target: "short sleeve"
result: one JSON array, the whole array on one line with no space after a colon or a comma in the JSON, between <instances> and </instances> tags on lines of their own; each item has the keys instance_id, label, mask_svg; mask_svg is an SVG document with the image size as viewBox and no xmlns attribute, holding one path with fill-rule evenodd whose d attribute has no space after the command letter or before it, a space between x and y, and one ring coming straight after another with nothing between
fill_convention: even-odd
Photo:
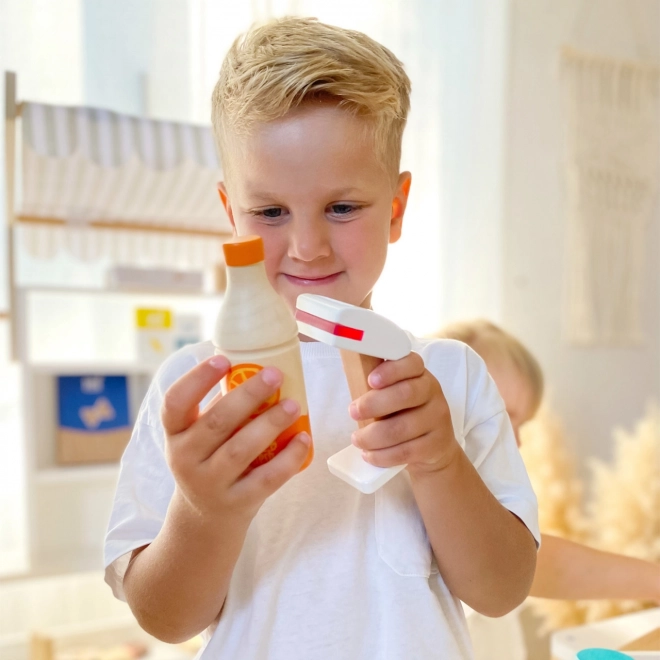
<instances>
[{"instance_id":1,"label":"short sleeve","mask_svg":"<svg viewBox=\"0 0 660 660\"><path fill-rule=\"evenodd\" d=\"M465 344L454 340L416 340L413 344L422 356L427 367L440 383L450 408L455 435L470 460L489 489L501 504L517 516L528 528L539 546L540 542L537 501L519 451L516 445L514 433L503 401L481 357Z\"/></svg>"},{"instance_id":2,"label":"short sleeve","mask_svg":"<svg viewBox=\"0 0 660 660\"><path fill-rule=\"evenodd\" d=\"M161 530L174 489L175 483L166 461L164 449L164 431L159 417L163 396L171 384L200 361L212 355L212 349L204 343L181 350L166 361L158 371L142 403L132 435L121 460L120 471L104 546L105 579L118 599L125 600L123 580L132 551L152 542Z\"/></svg>"},{"instance_id":3,"label":"short sleeve","mask_svg":"<svg viewBox=\"0 0 660 660\"><path fill-rule=\"evenodd\" d=\"M132 436L123 456L120 473L104 547L105 580L111 587L116 597L125 600L122 582L132 551L152 542L160 532L174 489L174 481L167 465L162 446L162 430L137 421Z\"/></svg>"}]
</instances>

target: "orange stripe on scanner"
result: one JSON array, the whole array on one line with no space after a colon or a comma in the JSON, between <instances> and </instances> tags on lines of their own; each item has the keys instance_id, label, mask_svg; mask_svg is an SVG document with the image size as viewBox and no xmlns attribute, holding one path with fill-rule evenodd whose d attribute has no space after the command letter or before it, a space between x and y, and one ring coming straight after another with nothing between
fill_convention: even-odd
<instances>
[{"instance_id":1,"label":"orange stripe on scanner","mask_svg":"<svg viewBox=\"0 0 660 660\"><path fill-rule=\"evenodd\" d=\"M297 308L295 316L296 320L317 328L335 336L361 341L365 331L339 324L298 309Z\"/></svg>"}]
</instances>

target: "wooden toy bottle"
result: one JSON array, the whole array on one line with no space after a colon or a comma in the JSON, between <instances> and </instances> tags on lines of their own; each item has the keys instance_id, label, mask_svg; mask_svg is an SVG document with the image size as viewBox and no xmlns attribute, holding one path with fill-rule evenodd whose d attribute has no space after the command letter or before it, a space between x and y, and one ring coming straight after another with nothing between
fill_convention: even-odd
<instances>
[{"instance_id":1,"label":"wooden toy bottle","mask_svg":"<svg viewBox=\"0 0 660 660\"><path fill-rule=\"evenodd\" d=\"M258 236L234 237L222 246L227 267L227 287L222 306L217 318L214 336L215 352L228 358L232 366L220 385L224 395L267 366L277 367L284 375L280 389L255 412L251 419L261 414L284 398L296 400L302 413L296 422L273 441L269 447L252 462L251 468L264 464L282 450L295 435L303 431L311 435L297 325L293 315L284 301L271 286L265 270L263 240ZM308 466L314 456L312 446L302 469Z\"/></svg>"}]
</instances>

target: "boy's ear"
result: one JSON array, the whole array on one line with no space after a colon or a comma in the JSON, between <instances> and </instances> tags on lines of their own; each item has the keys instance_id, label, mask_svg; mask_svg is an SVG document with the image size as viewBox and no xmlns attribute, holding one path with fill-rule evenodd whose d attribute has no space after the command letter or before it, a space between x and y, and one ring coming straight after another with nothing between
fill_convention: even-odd
<instances>
[{"instance_id":1,"label":"boy's ear","mask_svg":"<svg viewBox=\"0 0 660 660\"><path fill-rule=\"evenodd\" d=\"M236 234L236 229L234 220L233 216L233 212L227 191L226 186L223 182L218 182L217 187L218 191L221 201L229 219L235 234Z\"/></svg>"},{"instance_id":2,"label":"boy's ear","mask_svg":"<svg viewBox=\"0 0 660 660\"><path fill-rule=\"evenodd\" d=\"M403 172L399 175L394 198L392 204L392 211L390 223L389 242L394 243L398 241L401 235L403 218L407 204L412 178L410 172Z\"/></svg>"}]
</instances>

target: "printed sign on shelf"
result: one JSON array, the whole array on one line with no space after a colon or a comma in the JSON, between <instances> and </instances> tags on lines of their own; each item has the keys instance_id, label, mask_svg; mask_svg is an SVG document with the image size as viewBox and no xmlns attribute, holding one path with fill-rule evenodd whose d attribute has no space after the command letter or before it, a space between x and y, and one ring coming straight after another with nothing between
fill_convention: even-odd
<instances>
[{"instance_id":1,"label":"printed sign on shelf","mask_svg":"<svg viewBox=\"0 0 660 660\"><path fill-rule=\"evenodd\" d=\"M57 377L58 401L58 433L57 457L58 463L65 464L108 462L116 461L120 458L129 439L132 430L129 413L129 402L127 377L123 375L83 375L81 376L61 376Z\"/></svg>"},{"instance_id":2,"label":"printed sign on shelf","mask_svg":"<svg viewBox=\"0 0 660 660\"><path fill-rule=\"evenodd\" d=\"M159 363L173 351L173 332L172 313L169 309L139 308L136 311L137 341L137 360L153 363Z\"/></svg>"}]
</instances>

